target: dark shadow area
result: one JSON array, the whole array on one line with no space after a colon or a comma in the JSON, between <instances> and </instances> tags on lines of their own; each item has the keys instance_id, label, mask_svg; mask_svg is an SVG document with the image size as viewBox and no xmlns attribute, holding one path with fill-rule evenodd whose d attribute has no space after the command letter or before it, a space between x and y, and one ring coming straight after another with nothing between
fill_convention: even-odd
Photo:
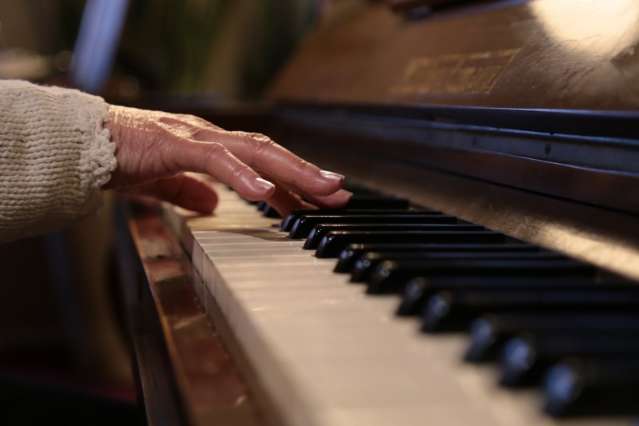
<instances>
[{"instance_id":1,"label":"dark shadow area","mask_svg":"<svg viewBox=\"0 0 639 426\"><path fill-rule=\"evenodd\" d=\"M131 395L123 390L95 388L70 381L59 374L27 371L13 372L1 371L0 376L0 424L16 426L42 424L91 425L111 425L116 424L122 426L146 424L143 410Z\"/></svg>"}]
</instances>

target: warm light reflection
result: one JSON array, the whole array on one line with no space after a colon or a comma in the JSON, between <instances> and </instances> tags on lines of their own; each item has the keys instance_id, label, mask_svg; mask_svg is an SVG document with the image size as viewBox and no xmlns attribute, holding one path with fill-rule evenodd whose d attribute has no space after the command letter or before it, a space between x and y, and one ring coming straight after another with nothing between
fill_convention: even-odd
<instances>
[{"instance_id":1,"label":"warm light reflection","mask_svg":"<svg viewBox=\"0 0 639 426\"><path fill-rule=\"evenodd\" d=\"M540 0L529 3L530 8L550 37L564 48L574 54L585 54L598 57L611 58L639 42L639 0Z\"/></svg>"}]
</instances>

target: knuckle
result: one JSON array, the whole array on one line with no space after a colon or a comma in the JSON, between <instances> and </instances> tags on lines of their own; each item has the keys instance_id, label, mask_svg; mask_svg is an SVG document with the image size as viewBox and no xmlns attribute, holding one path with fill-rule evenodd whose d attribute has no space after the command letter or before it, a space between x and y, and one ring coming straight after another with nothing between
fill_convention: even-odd
<instances>
[{"instance_id":1,"label":"knuckle","mask_svg":"<svg viewBox=\"0 0 639 426\"><path fill-rule=\"evenodd\" d=\"M258 160L267 153L273 150L276 145L274 141L267 136L262 134L256 133L248 133L246 138L251 147L252 156L251 154L252 162Z\"/></svg>"},{"instance_id":2,"label":"knuckle","mask_svg":"<svg viewBox=\"0 0 639 426\"><path fill-rule=\"evenodd\" d=\"M253 143L253 152L255 157L258 157L268 152L273 148L274 144L274 142L269 139L263 140L265 139L261 139L259 140L255 140Z\"/></svg>"},{"instance_id":3,"label":"knuckle","mask_svg":"<svg viewBox=\"0 0 639 426\"><path fill-rule=\"evenodd\" d=\"M299 159L296 163L296 167L297 173L301 174L299 175L304 175L317 172L316 171L317 167L307 161L303 160L304 159Z\"/></svg>"},{"instance_id":4,"label":"knuckle","mask_svg":"<svg viewBox=\"0 0 639 426\"><path fill-rule=\"evenodd\" d=\"M267 136L260 134L251 134L251 138L252 143L256 149L260 150L264 150L270 148L275 145L275 142Z\"/></svg>"},{"instance_id":5,"label":"knuckle","mask_svg":"<svg viewBox=\"0 0 639 426\"><path fill-rule=\"evenodd\" d=\"M201 120L200 117L190 114L178 114L178 118L179 117L187 121L199 121Z\"/></svg>"},{"instance_id":6,"label":"knuckle","mask_svg":"<svg viewBox=\"0 0 639 426\"><path fill-rule=\"evenodd\" d=\"M207 120L201 117L195 115L187 114L183 114L182 116L184 120L188 123L197 127L202 127L207 128L211 127L218 128L218 127L214 125Z\"/></svg>"},{"instance_id":7,"label":"knuckle","mask_svg":"<svg viewBox=\"0 0 639 426\"><path fill-rule=\"evenodd\" d=\"M227 132L234 136L245 141L250 144L257 143L261 143L271 141L269 137L263 134L254 132L233 131L231 132Z\"/></svg>"},{"instance_id":8,"label":"knuckle","mask_svg":"<svg viewBox=\"0 0 639 426\"><path fill-rule=\"evenodd\" d=\"M201 118L191 114L177 113L179 114L172 114L172 119L174 120L178 120L185 123L192 124L197 124L201 123L202 119Z\"/></svg>"},{"instance_id":9,"label":"knuckle","mask_svg":"<svg viewBox=\"0 0 639 426\"><path fill-rule=\"evenodd\" d=\"M218 143L211 143L206 145L204 151L200 153L202 158L200 159L204 164L202 168L210 171L215 169L221 162L225 161L225 158L228 154L228 150L222 145Z\"/></svg>"},{"instance_id":10,"label":"knuckle","mask_svg":"<svg viewBox=\"0 0 639 426\"><path fill-rule=\"evenodd\" d=\"M260 142L272 142L270 138L267 136L263 134L254 132L248 132L244 134L247 136L246 137L253 141Z\"/></svg>"},{"instance_id":11,"label":"knuckle","mask_svg":"<svg viewBox=\"0 0 639 426\"><path fill-rule=\"evenodd\" d=\"M206 155L207 159L212 160L217 160L223 157L228 154L228 149L221 144L217 143L211 143L206 145Z\"/></svg>"},{"instance_id":12,"label":"knuckle","mask_svg":"<svg viewBox=\"0 0 639 426\"><path fill-rule=\"evenodd\" d=\"M247 172L247 168L239 164L233 164L231 170L231 174L234 179L239 179L243 177L246 173Z\"/></svg>"}]
</instances>

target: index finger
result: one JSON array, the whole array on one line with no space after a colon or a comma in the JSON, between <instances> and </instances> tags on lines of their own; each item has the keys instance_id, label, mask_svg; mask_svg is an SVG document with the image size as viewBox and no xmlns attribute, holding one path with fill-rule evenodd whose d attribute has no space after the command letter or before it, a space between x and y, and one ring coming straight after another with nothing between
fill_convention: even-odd
<instances>
[{"instance_id":1,"label":"index finger","mask_svg":"<svg viewBox=\"0 0 639 426\"><path fill-rule=\"evenodd\" d=\"M195 139L205 141L217 142L222 144L230 151L244 162L250 166L271 178L294 189L301 194L318 195L316 196L329 195L337 191L342 187L344 176L333 172L324 170L294 154L290 151L274 142L266 136L261 134L241 132L230 132L213 129L204 129L195 135Z\"/></svg>"}]
</instances>

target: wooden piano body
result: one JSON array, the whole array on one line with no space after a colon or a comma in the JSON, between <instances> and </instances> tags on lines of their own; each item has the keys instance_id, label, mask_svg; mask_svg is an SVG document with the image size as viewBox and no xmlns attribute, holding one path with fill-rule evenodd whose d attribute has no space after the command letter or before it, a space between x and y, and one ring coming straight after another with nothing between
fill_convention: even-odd
<instances>
[{"instance_id":1,"label":"wooden piano body","mask_svg":"<svg viewBox=\"0 0 639 426\"><path fill-rule=\"evenodd\" d=\"M345 16L320 27L305 40L269 92L267 105L249 109L216 109L204 104L162 106L200 115L226 127L260 131L327 168L342 171L357 182L542 247L549 248L633 280L639 279L639 184L639 4L631 0L603 2L571 0L463 3L417 19L409 11L393 12L385 2L360 2ZM229 326L228 306L206 291L213 278L203 265L211 261L197 246L197 230L221 224L201 218L189 219L169 209L163 212L127 208L132 241L123 232L121 252L139 255L146 278L140 288L131 282L127 298L143 392L152 424L375 424L363 409L350 417L326 417L305 413L304 396L295 395L296 386L277 388L291 378L274 379L248 350L234 323ZM521 411L522 404L476 378L460 365L455 381L486 392L475 424L556 424L533 409ZM439 412L423 412L424 424L463 424L468 418L457 405ZM581 418L563 424L631 424L631 419ZM272 222L256 220L252 225L268 227ZM392 383L378 392L395 392Z\"/></svg>"}]
</instances>

